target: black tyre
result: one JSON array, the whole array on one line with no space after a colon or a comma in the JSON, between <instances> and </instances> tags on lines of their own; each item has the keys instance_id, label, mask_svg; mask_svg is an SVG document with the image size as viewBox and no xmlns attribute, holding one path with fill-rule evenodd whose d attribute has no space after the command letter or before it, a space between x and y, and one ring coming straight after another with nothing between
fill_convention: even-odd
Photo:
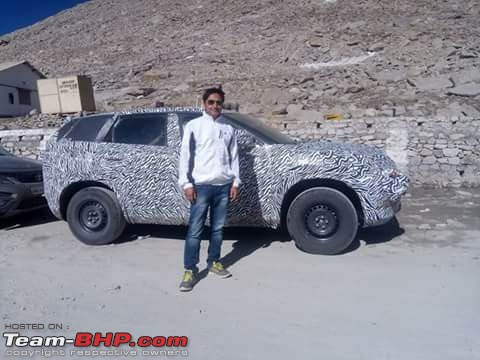
<instances>
[{"instance_id":1,"label":"black tyre","mask_svg":"<svg viewBox=\"0 0 480 360\"><path fill-rule=\"evenodd\" d=\"M339 191L331 188L319 187L315 187L302 192L293 200L289 207L287 215L287 227L290 234L299 248L306 252L316 254L330 255L337 254L346 249L354 240L358 230L358 218L356 210L349 198Z\"/></svg>"},{"instance_id":2,"label":"black tyre","mask_svg":"<svg viewBox=\"0 0 480 360\"><path fill-rule=\"evenodd\" d=\"M72 232L79 240L88 245L101 245L108 244L116 240L122 233L126 224L121 208L113 192L107 189L99 187L88 187L77 192L71 199L67 208L67 221Z\"/></svg>"}]
</instances>

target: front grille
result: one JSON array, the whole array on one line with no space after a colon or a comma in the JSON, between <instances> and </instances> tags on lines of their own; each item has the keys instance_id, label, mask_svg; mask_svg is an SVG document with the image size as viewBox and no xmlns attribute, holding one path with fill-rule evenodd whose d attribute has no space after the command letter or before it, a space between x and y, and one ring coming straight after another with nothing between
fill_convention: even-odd
<instances>
[{"instance_id":1,"label":"front grille","mask_svg":"<svg viewBox=\"0 0 480 360\"><path fill-rule=\"evenodd\" d=\"M42 182L43 180L42 172L40 171L33 171L31 172L25 172L7 173L3 173L1 174L8 177L12 177L18 180L19 182L24 183L33 183Z\"/></svg>"}]
</instances>

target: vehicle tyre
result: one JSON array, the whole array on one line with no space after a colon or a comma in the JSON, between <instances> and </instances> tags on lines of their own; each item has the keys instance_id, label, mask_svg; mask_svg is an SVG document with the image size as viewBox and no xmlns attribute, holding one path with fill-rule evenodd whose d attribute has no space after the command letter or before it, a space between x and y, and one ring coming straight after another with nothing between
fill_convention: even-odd
<instances>
[{"instance_id":1,"label":"vehicle tyre","mask_svg":"<svg viewBox=\"0 0 480 360\"><path fill-rule=\"evenodd\" d=\"M67 211L67 221L72 232L79 240L88 245L101 245L108 244L116 240L122 233L126 225L126 222L119 204L114 193L110 190L99 187L88 187L79 191L73 196L68 204Z\"/></svg>"},{"instance_id":2,"label":"vehicle tyre","mask_svg":"<svg viewBox=\"0 0 480 360\"><path fill-rule=\"evenodd\" d=\"M354 206L347 196L335 189L323 187L316 187L304 191L297 196L290 205L287 214L287 229L298 247L305 252L316 254L330 255L337 254L346 249L354 240L358 230L358 216Z\"/></svg>"}]
</instances>

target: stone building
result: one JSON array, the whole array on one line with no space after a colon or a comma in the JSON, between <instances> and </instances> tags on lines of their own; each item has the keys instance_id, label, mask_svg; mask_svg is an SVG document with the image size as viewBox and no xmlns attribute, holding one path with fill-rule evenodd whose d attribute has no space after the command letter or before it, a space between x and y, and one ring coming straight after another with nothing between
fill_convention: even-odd
<instances>
[{"instance_id":1,"label":"stone building","mask_svg":"<svg viewBox=\"0 0 480 360\"><path fill-rule=\"evenodd\" d=\"M40 109L38 92L37 87L37 79L45 79L45 76L26 61L21 61L17 62L12 62L0 63L0 116L21 116L27 114L33 109Z\"/></svg>"}]
</instances>

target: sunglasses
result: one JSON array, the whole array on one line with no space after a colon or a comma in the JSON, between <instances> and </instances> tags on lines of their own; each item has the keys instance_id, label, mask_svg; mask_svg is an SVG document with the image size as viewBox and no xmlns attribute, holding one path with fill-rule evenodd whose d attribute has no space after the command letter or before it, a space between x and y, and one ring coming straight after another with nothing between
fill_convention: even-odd
<instances>
[{"instance_id":1,"label":"sunglasses","mask_svg":"<svg viewBox=\"0 0 480 360\"><path fill-rule=\"evenodd\" d=\"M223 101L219 100L207 100L207 104L210 105L215 105L213 104L219 105L221 105L219 106L223 105Z\"/></svg>"}]
</instances>

